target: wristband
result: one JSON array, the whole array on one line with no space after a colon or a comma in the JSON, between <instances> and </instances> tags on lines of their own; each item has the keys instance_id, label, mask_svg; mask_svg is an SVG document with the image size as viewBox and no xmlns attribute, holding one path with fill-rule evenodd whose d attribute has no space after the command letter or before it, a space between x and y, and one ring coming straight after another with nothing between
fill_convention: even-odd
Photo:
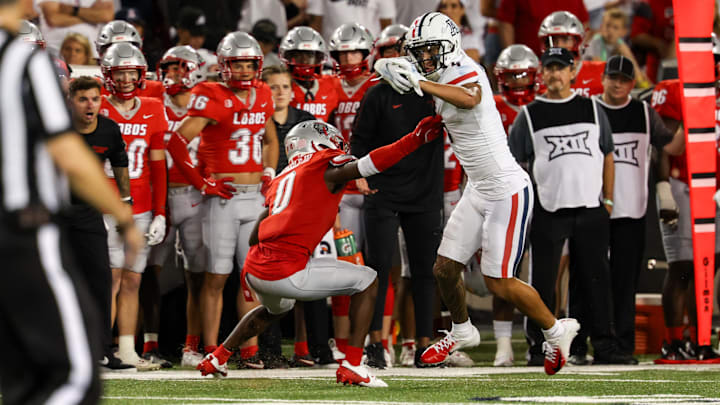
<instances>
[{"instance_id":1,"label":"wristband","mask_svg":"<svg viewBox=\"0 0 720 405\"><path fill-rule=\"evenodd\" d=\"M263 172L263 176L268 176L272 179L275 178L276 174L276 172L274 168L270 167L264 167Z\"/></svg>"},{"instance_id":2,"label":"wristband","mask_svg":"<svg viewBox=\"0 0 720 405\"><path fill-rule=\"evenodd\" d=\"M129 206L133 206L134 205L134 201L132 197L130 196L129 196L121 199L122 202L131 205Z\"/></svg>"},{"instance_id":3,"label":"wristband","mask_svg":"<svg viewBox=\"0 0 720 405\"><path fill-rule=\"evenodd\" d=\"M603 204L610 206L614 206L614 201L608 198L604 198L606 199L603 199Z\"/></svg>"}]
</instances>

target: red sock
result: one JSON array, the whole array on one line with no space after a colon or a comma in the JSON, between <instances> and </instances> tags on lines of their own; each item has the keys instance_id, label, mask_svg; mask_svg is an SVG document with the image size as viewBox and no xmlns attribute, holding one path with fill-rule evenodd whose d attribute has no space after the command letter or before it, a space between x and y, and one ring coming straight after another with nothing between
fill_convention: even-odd
<instances>
[{"instance_id":1,"label":"red sock","mask_svg":"<svg viewBox=\"0 0 720 405\"><path fill-rule=\"evenodd\" d=\"M697 327L693 326L689 326L688 328L690 340L693 342L697 342Z\"/></svg>"},{"instance_id":2,"label":"red sock","mask_svg":"<svg viewBox=\"0 0 720 405\"><path fill-rule=\"evenodd\" d=\"M668 327L666 336L669 342L673 341L674 340L682 340L683 338L683 331L684 327L680 326L681 327Z\"/></svg>"},{"instance_id":3,"label":"red sock","mask_svg":"<svg viewBox=\"0 0 720 405\"><path fill-rule=\"evenodd\" d=\"M143 349L143 353L152 352L150 351L157 350L159 346L157 341L146 341L148 342L144 342Z\"/></svg>"},{"instance_id":4,"label":"red sock","mask_svg":"<svg viewBox=\"0 0 720 405\"><path fill-rule=\"evenodd\" d=\"M411 348L415 345L415 341L411 339L407 339L403 341L402 345L405 347Z\"/></svg>"},{"instance_id":5,"label":"red sock","mask_svg":"<svg viewBox=\"0 0 720 405\"><path fill-rule=\"evenodd\" d=\"M222 364L226 363L229 358L231 357L232 353L233 352L227 349L221 344L220 346L219 346L212 352L214 356L218 359L219 363Z\"/></svg>"},{"instance_id":6,"label":"red sock","mask_svg":"<svg viewBox=\"0 0 720 405\"><path fill-rule=\"evenodd\" d=\"M219 346L213 345L208 345L204 346L204 352L207 354L213 353L217 348Z\"/></svg>"},{"instance_id":7,"label":"red sock","mask_svg":"<svg viewBox=\"0 0 720 405\"><path fill-rule=\"evenodd\" d=\"M199 347L200 340L200 336L190 335L186 335L186 339L185 344L184 351L190 351L197 352Z\"/></svg>"},{"instance_id":8,"label":"red sock","mask_svg":"<svg viewBox=\"0 0 720 405\"><path fill-rule=\"evenodd\" d=\"M240 352L242 359L248 359L254 356L258 351L258 345L252 345L254 346L250 346L243 348L240 349Z\"/></svg>"},{"instance_id":9,"label":"red sock","mask_svg":"<svg viewBox=\"0 0 720 405\"><path fill-rule=\"evenodd\" d=\"M335 340L338 350L345 354L346 350L346 349L348 345L348 339L344 338L335 338Z\"/></svg>"},{"instance_id":10,"label":"red sock","mask_svg":"<svg viewBox=\"0 0 720 405\"><path fill-rule=\"evenodd\" d=\"M309 354L309 350L308 348L307 341L303 341L299 342L295 342L294 351L295 354L299 357L305 356Z\"/></svg>"},{"instance_id":11,"label":"red sock","mask_svg":"<svg viewBox=\"0 0 720 405\"><path fill-rule=\"evenodd\" d=\"M387 339L382 339L381 342L385 350L389 350L388 348L388 344L389 340Z\"/></svg>"},{"instance_id":12,"label":"red sock","mask_svg":"<svg viewBox=\"0 0 720 405\"><path fill-rule=\"evenodd\" d=\"M346 355L345 359L353 366L359 366L361 361L363 352L363 348L360 348L348 345L346 348L345 356Z\"/></svg>"}]
</instances>

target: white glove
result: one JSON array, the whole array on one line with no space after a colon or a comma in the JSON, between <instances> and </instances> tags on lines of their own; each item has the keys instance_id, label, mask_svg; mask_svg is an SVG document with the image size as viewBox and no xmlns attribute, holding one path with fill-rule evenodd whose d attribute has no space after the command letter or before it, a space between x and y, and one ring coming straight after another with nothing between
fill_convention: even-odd
<instances>
[{"instance_id":1,"label":"white glove","mask_svg":"<svg viewBox=\"0 0 720 405\"><path fill-rule=\"evenodd\" d=\"M658 202L659 216L662 222L672 227L676 227L679 215L679 211L676 203L672 195L670 183L667 181L661 181L656 184L656 193ZM717 193L716 195L716 202L717 200Z\"/></svg>"},{"instance_id":2,"label":"white glove","mask_svg":"<svg viewBox=\"0 0 720 405\"><path fill-rule=\"evenodd\" d=\"M156 215L153 219L145 236L147 238L147 242L149 246L153 246L158 244L162 242L165 236L166 228L166 220L165 216L161 215Z\"/></svg>"},{"instance_id":3,"label":"white glove","mask_svg":"<svg viewBox=\"0 0 720 405\"><path fill-rule=\"evenodd\" d=\"M419 96L423 97L423 92L420 86L420 82L428 80L422 75L418 72L414 64L409 64L406 66L399 66L395 68L395 73L401 77L406 78L410 83L412 87Z\"/></svg>"},{"instance_id":4,"label":"white glove","mask_svg":"<svg viewBox=\"0 0 720 405\"><path fill-rule=\"evenodd\" d=\"M412 84L407 77L399 75L397 72L400 67L410 65L410 62L406 59L402 57L398 57L394 58L385 58L381 59L375 63L375 71L379 76L390 84L398 93L405 94L410 92L413 88Z\"/></svg>"}]
</instances>

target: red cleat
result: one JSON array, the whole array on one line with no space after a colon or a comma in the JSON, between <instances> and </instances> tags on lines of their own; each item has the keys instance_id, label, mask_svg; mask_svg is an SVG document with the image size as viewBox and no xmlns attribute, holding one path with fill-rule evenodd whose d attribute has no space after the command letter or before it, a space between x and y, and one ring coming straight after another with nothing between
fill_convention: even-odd
<instances>
[{"instance_id":1,"label":"red cleat","mask_svg":"<svg viewBox=\"0 0 720 405\"><path fill-rule=\"evenodd\" d=\"M200 371L203 376L212 375L216 377L226 377L228 373L227 363L220 364L218 359L211 353L206 356L197 366L196 369Z\"/></svg>"}]
</instances>

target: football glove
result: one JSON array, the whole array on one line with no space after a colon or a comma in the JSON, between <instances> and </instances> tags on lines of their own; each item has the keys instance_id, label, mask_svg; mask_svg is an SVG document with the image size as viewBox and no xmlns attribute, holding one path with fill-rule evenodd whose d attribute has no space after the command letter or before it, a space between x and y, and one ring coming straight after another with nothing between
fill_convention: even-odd
<instances>
[{"instance_id":1,"label":"football glove","mask_svg":"<svg viewBox=\"0 0 720 405\"><path fill-rule=\"evenodd\" d=\"M202 189L201 193L204 195L216 195L226 199L232 198L232 193L237 190L229 184L234 179L231 177L226 177L216 180L212 177L208 177L203 179L203 183L207 186Z\"/></svg>"},{"instance_id":2,"label":"football glove","mask_svg":"<svg viewBox=\"0 0 720 405\"><path fill-rule=\"evenodd\" d=\"M264 197L269 190L271 181L275 176L275 170L271 167L265 167L261 179L261 193Z\"/></svg>"},{"instance_id":3,"label":"football glove","mask_svg":"<svg viewBox=\"0 0 720 405\"><path fill-rule=\"evenodd\" d=\"M400 67L404 67L411 66L410 62L401 56L396 58L385 58L381 59L375 63L375 69L377 74L383 79L390 84L393 89L402 94L406 94L413 90L413 86L410 80L405 76L399 74ZM408 69L402 69L403 71Z\"/></svg>"},{"instance_id":4,"label":"football glove","mask_svg":"<svg viewBox=\"0 0 720 405\"><path fill-rule=\"evenodd\" d=\"M161 215L156 215L150 225L148 231L145 235L147 242L149 246L153 246L158 244L162 242L165 236L166 230L166 220L165 216Z\"/></svg>"},{"instance_id":5,"label":"football glove","mask_svg":"<svg viewBox=\"0 0 720 405\"><path fill-rule=\"evenodd\" d=\"M672 195L670 183L667 181L661 181L656 184L656 193L658 201L659 216L661 221L671 227L677 227L679 212L677 205ZM716 193L715 199L718 198Z\"/></svg>"},{"instance_id":6,"label":"football glove","mask_svg":"<svg viewBox=\"0 0 720 405\"><path fill-rule=\"evenodd\" d=\"M420 82L428 80L422 75L418 72L414 64L409 63L406 65L398 65L395 69L395 74L406 79L410 84L418 96L423 96L423 92L420 86Z\"/></svg>"}]
</instances>

